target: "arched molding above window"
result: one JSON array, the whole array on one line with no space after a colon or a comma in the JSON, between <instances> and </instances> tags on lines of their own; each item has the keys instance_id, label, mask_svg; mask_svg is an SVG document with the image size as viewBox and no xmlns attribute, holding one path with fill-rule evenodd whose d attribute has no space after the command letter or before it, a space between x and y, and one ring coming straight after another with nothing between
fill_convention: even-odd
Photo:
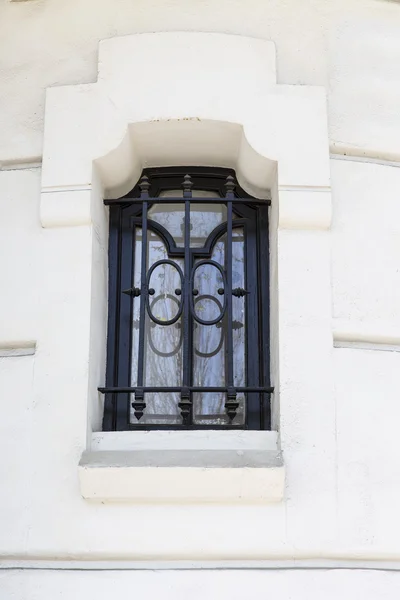
<instances>
[{"instance_id":1,"label":"arched molding above window","mask_svg":"<svg viewBox=\"0 0 400 600\"><path fill-rule=\"evenodd\" d=\"M106 40L100 43L98 81L93 84L50 88L47 92L42 180L41 220L44 227L92 223L94 206L98 201L92 197L95 189L111 199L120 196L133 186L144 167L173 165L225 166L235 169L240 184L251 194L261 196L274 187L290 190L298 188L329 192L329 150L324 89L319 87L282 85L276 83L275 47L272 42L232 35L205 33L172 32L134 35ZM325 206L323 220L329 220L329 203L321 195L321 202Z\"/></svg>"}]
</instances>

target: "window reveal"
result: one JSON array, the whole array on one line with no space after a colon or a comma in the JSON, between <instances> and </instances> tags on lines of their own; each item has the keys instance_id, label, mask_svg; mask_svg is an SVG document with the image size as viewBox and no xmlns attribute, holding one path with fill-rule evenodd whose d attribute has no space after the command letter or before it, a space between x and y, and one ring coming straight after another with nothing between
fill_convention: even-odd
<instances>
[{"instance_id":1,"label":"window reveal","mask_svg":"<svg viewBox=\"0 0 400 600\"><path fill-rule=\"evenodd\" d=\"M270 424L269 342L268 287L268 202L248 196L236 183L233 171L226 169L145 169L138 185L122 199L106 201L110 206L109 303L107 386L99 390L105 394L104 430L204 428L267 429Z\"/></svg>"}]
</instances>

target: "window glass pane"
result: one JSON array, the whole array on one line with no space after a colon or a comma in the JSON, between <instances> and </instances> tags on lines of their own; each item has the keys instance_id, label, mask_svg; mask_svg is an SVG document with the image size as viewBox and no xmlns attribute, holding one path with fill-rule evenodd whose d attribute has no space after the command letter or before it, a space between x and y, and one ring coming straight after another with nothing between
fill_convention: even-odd
<instances>
[{"instance_id":1,"label":"window glass pane","mask_svg":"<svg viewBox=\"0 0 400 600\"><path fill-rule=\"evenodd\" d=\"M192 204L190 214L190 229L191 247L202 247L208 236L217 226L226 221L226 206L217 202L214 204ZM184 247L184 204L155 204L149 211L149 218L160 224L169 231L178 247ZM183 196L182 190L171 190L160 193L160 197L170 197L174 198ZM203 190L193 190L193 196L198 197L207 197L216 198L216 193Z\"/></svg>"},{"instance_id":2,"label":"window glass pane","mask_svg":"<svg viewBox=\"0 0 400 600\"><path fill-rule=\"evenodd\" d=\"M225 295L223 293L219 294L218 291L223 292L224 284L223 276L216 266L208 263L202 263L195 269L193 280L193 286L198 295L194 299L194 310L195 316L204 321L212 321L223 317Z\"/></svg>"},{"instance_id":3,"label":"window glass pane","mask_svg":"<svg viewBox=\"0 0 400 600\"><path fill-rule=\"evenodd\" d=\"M221 321L209 327L195 322L193 336L194 349L193 364L193 386L213 386L217 387L226 385L226 357L225 352L227 321L227 314ZM217 293L223 286L223 279L217 267L205 265L197 269L195 280L199 293L195 298L195 312L203 321L216 319L223 306L224 296ZM239 298L233 297L233 335L234 385L240 387L246 386L245 324L246 296ZM224 409L226 393L194 393L193 397L194 409L194 422L198 424L219 425L230 423ZM232 265L232 287L245 287L244 246L243 228L234 228L233 232ZM225 269L226 245L227 237L225 233L215 245L211 258ZM239 408L233 424L239 425L244 423L244 394L238 394Z\"/></svg>"},{"instance_id":4,"label":"window glass pane","mask_svg":"<svg viewBox=\"0 0 400 600\"><path fill-rule=\"evenodd\" d=\"M174 324L164 325L153 322L146 309L145 324L144 386L170 387L182 385L182 321L181 316ZM214 325L204 325L193 321L193 386L226 386L226 360L225 351L227 320L226 316ZM149 305L153 316L160 321L169 321L177 315L182 297L174 292L183 287L178 271L173 265L164 263L154 268L149 283L154 292L149 298ZM193 285L199 292L194 298L195 314L204 321L218 319L223 310L225 295L220 293L224 288L224 280L220 271L214 265L202 264L196 269ZM145 393L146 410L139 422L131 408L131 423L142 425L159 424L172 425L181 423L179 406L180 394L176 392ZM233 319L234 386L246 386L245 324L246 296L240 298L232 297ZM213 425L230 424L225 411L225 393L193 393L194 424ZM233 228L232 269L232 287L245 287L244 246L243 228ZM131 368L131 386L137 385L140 304L140 297L134 297L133 303L132 355ZM149 230L147 249L147 272L157 261L169 259L165 245L158 235ZM134 287L141 287L141 261L142 237L140 228L135 228ZM214 246L211 259L225 268L227 234L223 234ZM244 394L238 394L239 408L233 425L244 424ZM172 262L176 262L184 273L184 259L175 257Z\"/></svg>"},{"instance_id":5,"label":"window glass pane","mask_svg":"<svg viewBox=\"0 0 400 600\"><path fill-rule=\"evenodd\" d=\"M132 409L131 416L131 424L144 426L151 425L163 425L167 426L176 425L180 425L182 421L178 404L180 400L180 394L172 392L158 393L144 393L144 399L146 406L144 413L140 420L137 420ZM134 399L134 395L132 395L132 402Z\"/></svg>"},{"instance_id":6,"label":"window glass pane","mask_svg":"<svg viewBox=\"0 0 400 600\"><path fill-rule=\"evenodd\" d=\"M237 393L237 402L240 403L235 417L231 423L225 411L225 394L218 394L209 392L201 393L197 393L193 394L193 404L194 416L193 421L195 425L213 425L217 426L226 425L233 425L240 426L245 424L245 399L243 393Z\"/></svg>"},{"instance_id":7,"label":"window glass pane","mask_svg":"<svg viewBox=\"0 0 400 600\"><path fill-rule=\"evenodd\" d=\"M144 374L144 386L174 387L182 385L182 327L181 318L171 325L163 325L153 322L146 309L145 323ZM155 318L160 321L169 321L177 315L182 296L176 295L175 290L182 287L181 279L177 270L171 264L161 264L154 269L149 282L149 287L154 289L154 294L149 297L149 303L150 309ZM180 412L178 406L179 394L172 392L168 393L145 393L146 410L139 423L131 410L131 422L142 425L150 424L149 417L154 422L155 417L148 416L158 414L160 423L171 424L180 422ZM131 386L137 386L140 303L140 297L133 299L132 359L131 366ZM147 272L156 261L168 259L167 251L161 239L155 234L149 230L147 248ZM142 240L141 229L137 227L136 232L134 266L134 286L141 288L141 248ZM184 270L183 259L175 259L174 261ZM169 415L164 420L161 415Z\"/></svg>"},{"instance_id":8,"label":"window glass pane","mask_svg":"<svg viewBox=\"0 0 400 600\"><path fill-rule=\"evenodd\" d=\"M246 387L246 346L245 342L247 333L246 330L246 300L247 296L240 297L232 296L233 339L233 346L234 360L233 364L234 376L234 385L237 387ZM245 265L245 249L243 228L233 229L232 269L232 289L237 288L246 288Z\"/></svg>"}]
</instances>

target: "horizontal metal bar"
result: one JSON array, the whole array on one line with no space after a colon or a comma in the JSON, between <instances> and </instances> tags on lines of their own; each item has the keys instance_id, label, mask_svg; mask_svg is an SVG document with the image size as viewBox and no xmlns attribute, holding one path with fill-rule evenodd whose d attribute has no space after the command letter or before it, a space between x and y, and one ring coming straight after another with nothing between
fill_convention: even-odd
<instances>
[{"instance_id":1,"label":"horizontal metal bar","mask_svg":"<svg viewBox=\"0 0 400 600\"><path fill-rule=\"evenodd\" d=\"M195 423L191 425L171 424L160 424L148 425L150 424L136 425L128 424L124 430L138 430L142 431L163 430L247 430L246 426L242 424L240 425L231 425L227 423L222 425L210 424L204 425Z\"/></svg>"},{"instance_id":2,"label":"horizontal metal bar","mask_svg":"<svg viewBox=\"0 0 400 600\"><path fill-rule=\"evenodd\" d=\"M204 198L194 198L190 198L190 204L202 204L227 203L257 205L271 205L271 199L241 198L236 198L232 199L219 197L211 198L210 197ZM118 199L105 199L103 204L110 206L116 205L139 204L143 203L143 199L139 198L122 198ZM163 203L168 204L184 203L188 199L184 198L158 197L156 198L150 198L146 199L146 203L155 203L159 204Z\"/></svg>"},{"instance_id":3,"label":"horizontal metal bar","mask_svg":"<svg viewBox=\"0 0 400 600\"><path fill-rule=\"evenodd\" d=\"M101 394L108 393L135 393L137 389L146 393L170 393L174 392L179 393L182 391L183 387L99 387L98 390ZM234 390L238 393L251 393L256 392L273 393L274 389L273 387L235 387ZM198 392L221 393L229 391L227 387L190 387L186 388L195 393Z\"/></svg>"},{"instance_id":4,"label":"horizontal metal bar","mask_svg":"<svg viewBox=\"0 0 400 600\"><path fill-rule=\"evenodd\" d=\"M145 413L146 419L151 420L158 420L158 419L166 421L175 421L181 418L181 414L171 414L149 413ZM216 413L210 414L212 413L203 414L199 413L194 415L193 418L194 420L199 419L197 420L209 421L219 419L226 418L226 413L224 412L222 413ZM145 423L145 421L141 420L141 423Z\"/></svg>"}]
</instances>

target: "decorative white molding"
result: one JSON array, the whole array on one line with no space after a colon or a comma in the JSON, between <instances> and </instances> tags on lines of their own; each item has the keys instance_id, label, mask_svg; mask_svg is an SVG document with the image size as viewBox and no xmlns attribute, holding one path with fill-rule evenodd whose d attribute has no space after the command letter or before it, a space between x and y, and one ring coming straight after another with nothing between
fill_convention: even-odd
<instances>
[{"instance_id":1,"label":"decorative white molding","mask_svg":"<svg viewBox=\"0 0 400 600\"><path fill-rule=\"evenodd\" d=\"M77 571L109 571L130 570L134 571L185 570L235 570L239 571L250 570L283 570L287 571L296 570L353 570L400 571L400 561L395 559L382 560L376 559L372 552L357 550L356 557L346 556L346 552L322 559L318 557L288 558L283 558L279 560L268 559L212 560L120 560L116 559L90 560L79 558L72 560L53 559L49 557L27 559L22 557L2 558L0 562L0 570L54 570Z\"/></svg>"},{"instance_id":2,"label":"decorative white molding","mask_svg":"<svg viewBox=\"0 0 400 600\"><path fill-rule=\"evenodd\" d=\"M100 43L98 82L91 84L47 89L43 162L41 218L43 226L69 226L88 223L88 208L79 209L80 200L70 197L71 209L67 211L65 198L44 195L51 189L82 190L91 185L94 167L99 175L104 195L114 198L129 190L136 181L143 167L182 164L214 165L234 167L244 188L258 196L265 195L274 184L276 167L279 162L279 187L305 187L329 189L329 156L327 144L326 100L323 87L277 85L274 43L240 36L209 33L174 32L136 35L106 40ZM242 83L226 103L223 90L229 90L233 79ZM310 228L315 228L322 217L311 218ZM295 210L290 221L291 226L301 211ZM307 227L307 221L303 216L299 227ZM136 85L135 74L140 75L140 85Z\"/></svg>"},{"instance_id":3,"label":"decorative white molding","mask_svg":"<svg viewBox=\"0 0 400 600\"><path fill-rule=\"evenodd\" d=\"M284 468L278 447L278 434L272 431L152 431L145 432L111 432L93 433L91 443L91 450L83 454L79 470L82 496L87 499L109 501L121 500L135 502L234 502L276 502L284 497Z\"/></svg>"},{"instance_id":4,"label":"decorative white molding","mask_svg":"<svg viewBox=\"0 0 400 600\"><path fill-rule=\"evenodd\" d=\"M350 322L339 320L335 320L333 324L333 334L334 346L337 348L348 348L387 351L400 351L400 331L394 330L392 325L382 322L378 323Z\"/></svg>"},{"instance_id":5,"label":"decorative white molding","mask_svg":"<svg viewBox=\"0 0 400 600\"><path fill-rule=\"evenodd\" d=\"M29 159L22 161L17 161L13 160L3 161L0 162L0 171L26 170L33 169L41 168L42 162L42 157L37 157ZM21 1L19 0L13 0L16 1Z\"/></svg>"},{"instance_id":6,"label":"decorative white molding","mask_svg":"<svg viewBox=\"0 0 400 600\"><path fill-rule=\"evenodd\" d=\"M255 503L276 502L282 500L284 491L284 469L281 457L278 452L254 450L178 450L146 450L131 451L106 451L84 452L79 465L79 474L82 496L86 499L102 501L120 501L166 503Z\"/></svg>"},{"instance_id":7,"label":"decorative white molding","mask_svg":"<svg viewBox=\"0 0 400 600\"><path fill-rule=\"evenodd\" d=\"M80 185L72 185L68 186L64 185L65 186L56 186L42 187L42 193L52 193L65 192L86 191L91 191L92 187L91 185L82 186Z\"/></svg>"},{"instance_id":8,"label":"decorative white molding","mask_svg":"<svg viewBox=\"0 0 400 600\"><path fill-rule=\"evenodd\" d=\"M347 160L357 162L363 162L396 167L400 166L400 155L397 151L396 153L379 151L375 149L362 150L359 146L355 146L333 141L330 143L330 151L331 159L342 160Z\"/></svg>"},{"instance_id":9,"label":"decorative white molding","mask_svg":"<svg viewBox=\"0 0 400 600\"><path fill-rule=\"evenodd\" d=\"M389 344L373 342L345 341L334 341L334 347L337 348L357 350L381 351L388 352L400 352L400 344Z\"/></svg>"},{"instance_id":10,"label":"decorative white molding","mask_svg":"<svg viewBox=\"0 0 400 600\"><path fill-rule=\"evenodd\" d=\"M82 299L82 314L90 315L90 344L87 355L89 400L87 445L89 453L84 453L80 469L84 497L128 498L135 501L157 497L161 502L174 500L230 501L244 494L249 502L283 497L283 465L267 464L272 455L265 446L261 451L265 465L237 464L235 448L227 449L230 458L222 464L196 464L196 453L206 451L207 447L190 450L175 449L173 453L184 456L188 451L191 463L159 466L166 451L152 450L153 466L140 463L137 450L101 450L91 447L92 431L100 428L102 406L97 392L105 362L107 212L103 205L103 197L115 198L127 192L136 182L143 167L174 165L220 166L234 168L242 188L260 198L271 196L270 226L271 334L271 361L272 383L275 387L272 408L273 429L279 430L279 442L292 475L286 482L288 501L286 519L291 519L291 499L306 477L310 483L310 494L320 478L324 481L323 494L315 494L312 510L322 511L326 517L317 532L322 540L332 537L335 517L333 504L326 505L326 497L335 497L335 461L334 397L332 381L332 330L329 228L331 215L328 140L325 89L315 86L277 85L274 43L234 35L173 32L135 35L106 40L99 45L99 80L93 84L52 88L47 91L42 179L41 218L44 227L87 225L89 232L81 255L91 283ZM303 523L297 520L291 531L293 543L304 538ZM192 496L180 483L185 477L193 485ZM235 81L241 81L234 94L225 95ZM169 443L178 445L178 436L171 434ZM54 344L60 343L54 330Z\"/></svg>"},{"instance_id":11,"label":"decorative white molding","mask_svg":"<svg viewBox=\"0 0 400 600\"><path fill-rule=\"evenodd\" d=\"M36 351L36 342L32 341L11 341L7 342L0 342L0 357L16 357L34 355Z\"/></svg>"}]
</instances>

